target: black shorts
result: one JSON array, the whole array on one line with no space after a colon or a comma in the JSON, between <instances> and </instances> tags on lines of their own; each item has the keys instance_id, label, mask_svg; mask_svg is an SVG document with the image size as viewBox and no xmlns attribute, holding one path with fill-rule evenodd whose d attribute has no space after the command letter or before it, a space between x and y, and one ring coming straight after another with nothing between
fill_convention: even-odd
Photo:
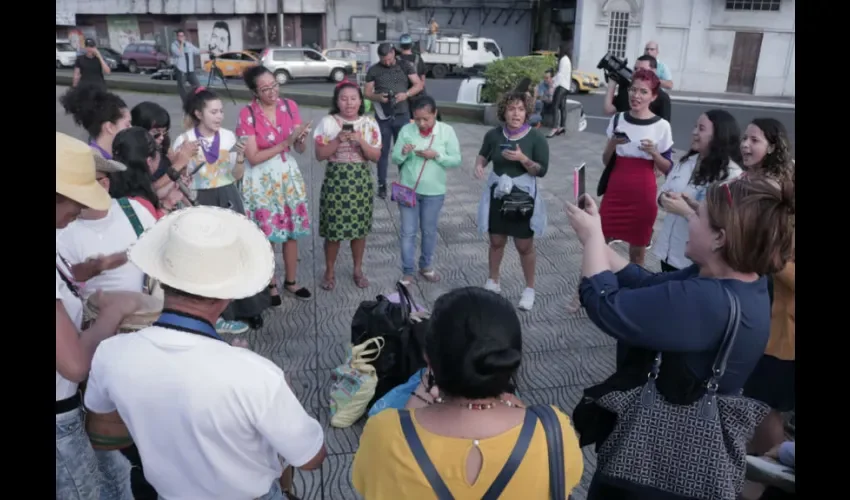
<instances>
[{"instance_id":1,"label":"black shorts","mask_svg":"<svg viewBox=\"0 0 850 500\"><path fill-rule=\"evenodd\" d=\"M758 400L768 404L771 408L780 412L785 412L795 409L795 360L782 360L765 354L760 360L744 386L744 395Z\"/></svg>"}]
</instances>

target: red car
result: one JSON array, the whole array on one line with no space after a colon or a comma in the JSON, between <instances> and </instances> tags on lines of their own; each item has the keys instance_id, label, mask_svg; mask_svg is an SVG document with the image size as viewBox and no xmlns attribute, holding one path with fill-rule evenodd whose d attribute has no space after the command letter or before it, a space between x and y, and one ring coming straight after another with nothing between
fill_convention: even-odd
<instances>
[{"instance_id":1,"label":"red car","mask_svg":"<svg viewBox=\"0 0 850 500\"><path fill-rule=\"evenodd\" d=\"M152 41L142 41L127 45L123 52L121 59L124 66L126 66L131 73L138 73L142 70L157 70L164 69L170 66L170 58L168 54Z\"/></svg>"}]
</instances>

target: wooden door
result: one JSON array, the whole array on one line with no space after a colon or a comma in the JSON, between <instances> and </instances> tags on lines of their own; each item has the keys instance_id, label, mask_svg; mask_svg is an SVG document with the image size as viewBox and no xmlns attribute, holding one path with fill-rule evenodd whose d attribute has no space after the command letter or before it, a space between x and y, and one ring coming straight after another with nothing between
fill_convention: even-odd
<instances>
[{"instance_id":1,"label":"wooden door","mask_svg":"<svg viewBox=\"0 0 850 500\"><path fill-rule=\"evenodd\" d=\"M727 83L727 92L744 93L751 94L753 93L763 35L763 33L736 32Z\"/></svg>"}]
</instances>

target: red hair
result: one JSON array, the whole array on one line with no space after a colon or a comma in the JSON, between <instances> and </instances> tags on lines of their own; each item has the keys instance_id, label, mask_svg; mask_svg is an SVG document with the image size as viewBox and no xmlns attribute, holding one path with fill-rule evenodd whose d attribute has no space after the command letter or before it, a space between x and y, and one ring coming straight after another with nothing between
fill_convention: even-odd
<instances>
[{"instance_id":1,"label":"red hair","mask_svg":"<svg viewBox=\"0 0 850 500\"><path fill-rule=\"evenodd\" d=\"M639 80L645 81L649 87L651 91L653 96L658 95L660 87L660 80L655 72L655 71L647 69L640 69L635 71L632 77L632 82Z\"/></svg>"}]
</instances>

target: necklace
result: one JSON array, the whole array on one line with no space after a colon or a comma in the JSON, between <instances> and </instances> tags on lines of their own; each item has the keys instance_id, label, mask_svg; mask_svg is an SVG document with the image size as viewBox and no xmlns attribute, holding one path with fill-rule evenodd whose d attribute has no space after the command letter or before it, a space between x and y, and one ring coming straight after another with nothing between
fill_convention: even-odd
<instances>
[{"instance_id":1,"label":"necklace","mask_svg":"<svg viewBox=\"0 0 850 500\"><path fill-rule=\"evenodd\" d=\"M217 161L220 154L220 133L216 131L211 141L200 134L198 127L195 127L194 132L198 139L206 161L209 164L213 164Z\"/></svg>"},{"instance_id":2,"label":"necklace","mask_svg":"<svg viewBox=\"0 0 850 500\"><path fill-rule=\"evenodd\" d=\"M441 397L436 397L433 403L442 404L452 404L471 410L488 410L494 408L498 403L508 407L520 407L509 400L499 399L498 401L494 401L483 403L476 403L472 402L462 403L455 403L448 401Z\"/></svg>"}]
</instances>

